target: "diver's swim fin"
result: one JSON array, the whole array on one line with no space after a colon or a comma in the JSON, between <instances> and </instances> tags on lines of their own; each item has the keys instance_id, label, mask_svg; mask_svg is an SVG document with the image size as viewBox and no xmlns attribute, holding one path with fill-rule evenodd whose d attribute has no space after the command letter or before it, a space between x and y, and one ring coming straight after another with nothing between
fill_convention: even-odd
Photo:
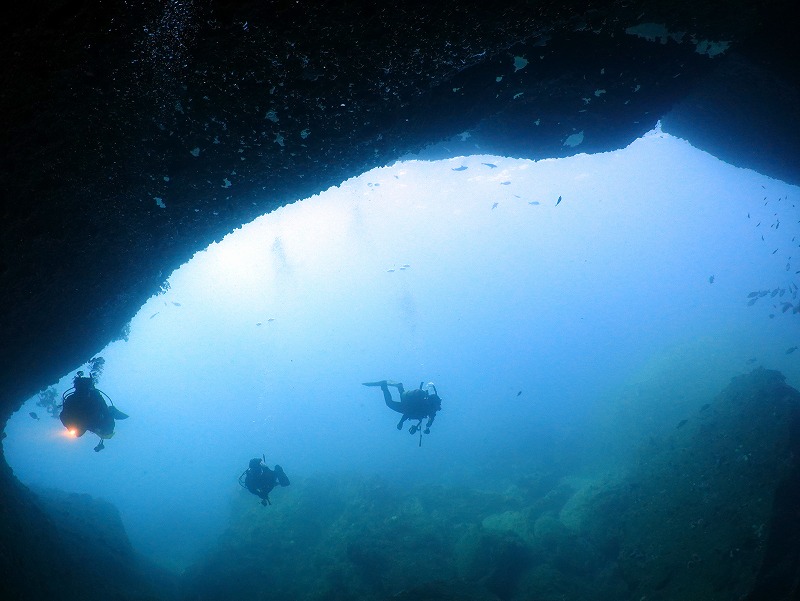
<instances>
[{"instance_id":1,"label":"diver's swim fin","mask_svg":"<svg viewBox=\"0 0 800 601\"><path fill-rule=\"evenodd\" d=\"M114 420L121 420L126 419L130 416L122 412L112 405L109 409L110 413Z\"/></svg>"},{"instance_id":2,"label":"diver's swim fin","mask_svg":"<svg viewBox=\"0 0 800 601\"><path fill-rule=\"evenodd\" d=\"M274 471L275 471L278 482L281 486L289 486L290 484L289 480L282 468L277 464Z\"/></svg>"},{"instance_id":3,"label":"diver's swim fin","mask_svg":"<svg viewBox=\"0 0 800 601\"><path fill-rule=\"evenodd\" d=\"M386 380L385 380L381 380L383 381L369 382L362 383L362 385L366 386L375 387L381 387L389 384Z\"/></svg>"}]
</instances>

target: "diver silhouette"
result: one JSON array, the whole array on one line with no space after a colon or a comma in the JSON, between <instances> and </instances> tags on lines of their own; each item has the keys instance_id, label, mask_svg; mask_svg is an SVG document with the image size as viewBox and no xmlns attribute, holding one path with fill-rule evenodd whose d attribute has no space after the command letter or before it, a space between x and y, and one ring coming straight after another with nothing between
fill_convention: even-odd
<instances>
[{"instance_id":1,"label":"diver silhouette","mask_svg":"<svg viewBox=\"0 0 800 601\"><path fill-rule=\"evenodd\" d=\"M98 445L94 447L95 453L105 448L104 439L110 439L114 434L115 420L127 419L128 415L118 410L109 397L95 387L94 377L84 375L83 371L78 371L73 380L73 387L65 392L62 397L63 402L60 417L62 423L75 437L80 437L87 431L91 431L101 437ZM106 403L107 398L110 404Z\"/></svg>"},{"instance_id":2,"label":"diver silhouette","mask_svg":"<svg viewBox=\"0 0 800 601\"><path fill-rule=\"evenodd\" d=\"M409 429L409 433L413 435L420 431L420 447L422 442L422 433L429 434L437 412L441 409L441 399L438 395L435 385L431 382L424 386L422 381L418 389L405 391L402 383L385 380L373 382L364 382L363 386L380 387L383 393L385 404L391 409L401 414L402 416L396 427L400 431L407 419L418 420L417 424L412 425ZM393 400L389 388L391 386L397 388L400 397L400 401ZM427 417L427 422L423 431L422 422Z\"/></svg>"},{"instance_id":3,"label":"diver silhouette","mask_svg":"<svg viewBox=\"0 0 800 601\"><path fill-rule=\"evenodd\" d=\"M254 458L250 460L248 469L239 476L239 484L253 494L260 497L262 505L271 505L269 494L277 484L283 487L291 485L288 478L280 465L275 465L274 471L267 467L264 461L265 457L260 458Z\"/></svg>"}]
</instances>

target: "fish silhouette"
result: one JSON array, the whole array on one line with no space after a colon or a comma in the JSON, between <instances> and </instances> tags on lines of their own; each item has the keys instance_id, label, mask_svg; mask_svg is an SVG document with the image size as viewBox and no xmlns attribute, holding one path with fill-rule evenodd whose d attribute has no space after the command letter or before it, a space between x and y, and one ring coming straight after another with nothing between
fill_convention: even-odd
<instances>
[{"instance_id":1,"label":"fish silhouette","mask_svg":"<svg viewBox=\"0 0 800 601\"><path fill-rule=\"evenodd\" d=\"M40 420L39 416L34 412L29 412L29 416L32 418L36 420Z\"/></svg>"}]
</instances>

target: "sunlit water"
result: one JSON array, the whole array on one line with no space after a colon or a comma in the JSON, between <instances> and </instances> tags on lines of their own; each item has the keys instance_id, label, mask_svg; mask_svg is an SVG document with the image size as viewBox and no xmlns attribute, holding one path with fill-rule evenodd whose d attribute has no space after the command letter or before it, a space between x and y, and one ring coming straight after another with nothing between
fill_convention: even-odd
<instances>
[{"instance_id":1,"label":"sunlit water","mask_svg":"<svg viewBox=\"0 0 800 601\"><path fill-rule=\"evenodd\" d=\"M94 435L73 439L31 399L9 422L4 447L9 463L23 483L93 494L116 504L136 549L177 570L195 559L224 528L233 498L245 494L236 482L250 458L266 453L268 464L280 463L295 482L322 472L378 473L389 479L438 481L478 487L502 487L539 462L563 462L565 475L583 479L613 466L643 436L672 427L719 391L731 377L761 365L783 371L791 385L800 385L798 340L800 317L782 303L798 304L792 283L800 281L800 242L795 187L725 164L658 130L618 152L537 162L478 155L430 163L412 161L374 170L314 197L262 217L199 254L170 277L170 290L149 300L132 321L129 339L97 350L107 361L99 385L130 418L120 423L102 453L93 453ZM422 440L394 428L398 417L384 406L379 389L362 387L360 382L388 378L403 381L408 389L433 380L445 402L430 434ZM748 307L749 292L782 289L767 295ZM74 370L55 385L59 394L70 387ZM274 491L275 503L292 488Z\"/></svg>"}]
</instances>

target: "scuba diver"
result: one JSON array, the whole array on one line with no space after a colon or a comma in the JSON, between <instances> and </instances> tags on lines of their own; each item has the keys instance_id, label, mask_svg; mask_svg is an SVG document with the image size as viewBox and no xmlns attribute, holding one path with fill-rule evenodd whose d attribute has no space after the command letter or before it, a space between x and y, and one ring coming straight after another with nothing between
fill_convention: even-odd
<instances>
[{"instance_id":1,"label":"scuba diver","mask_svg":"<svg viewBox=\"0 0 800 601\"><path fill-rule=\"evenodd\" d=\"M258 496L262 499L261 504L265 506L271 503L268 495L278 483L282 487L290 486L290 482L280 465L276 465L273 471L264 464L265 457L260 458L254 458L250 460L248 469L239 476L239 484L253 494Z\"/></svg>"},{"instance_id":2,"label":"scuba diver","mask_svg":"<svg viewBox=\"0 0 800 601\"><path fill-rule=\"evenodd\" d=\"M364 386L375 387L380 387L384 396L385 404L391 409L403 415L396 427L400 431L407 419L418 420L417 424L412 425L409 429L409 433L413 435L420 431L420 447L422 442L422 433L429 434L431 426L435 418L436 413L441 409L441 399L438 395L435 385L431 382L424 386L422 381L419 388L411 391L405 391L402 383L397 383L392 381L382 380L382 381L362 383ZM396 387L400 396L400 401L394 401L389 390L389 386ZM422 420L428 418L424 431L422 427Z\"/></svg>"},{"instance_id":3,"label":"scuba diver","mask_svg":"<svg viewBox=\"0 0 800 601\"><path fill-rule=\"evenodd\" d=\"M63 401L60 416L61 422L75 437L81 437L87 430L97 434L100 438L99 444L93 448L96 453L104 449L104 440L112 437L114 433L115 420L128 419L128 415L118 410L109 397L95 387L95 377L89 376L84 376L84 372L78 371L73 380L73 387L65 392L62 397ZM106 404L106 398L111 405Z\"/></svg>"}]
</instances>

